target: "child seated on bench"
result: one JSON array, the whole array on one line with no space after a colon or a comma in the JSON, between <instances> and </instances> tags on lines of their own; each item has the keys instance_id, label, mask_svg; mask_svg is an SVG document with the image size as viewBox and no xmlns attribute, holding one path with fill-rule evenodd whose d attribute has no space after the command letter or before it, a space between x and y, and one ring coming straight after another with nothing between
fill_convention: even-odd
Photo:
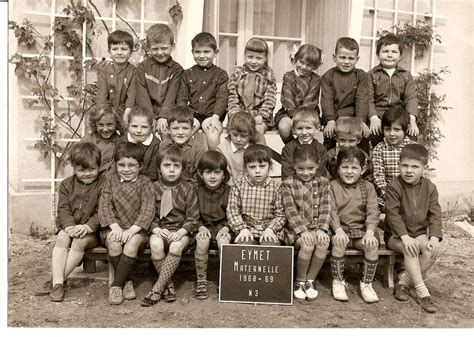
<instances>
[{"instance_id":1,"label":"child seated on bench","mask_svg":"<svg viewBox=\"0 0 474 337\"><path fill-rule=\"evenodd\" d=\"M109 291L109 304L114 305L122 304L125 299L129 300L137 298L129 275L137 260L138 252L145 248L148 238L147 231L153 219L155 211L155 201L153 184L149 178L138 173L143 162L144 151L139 144L128 142L123 142L116 145L114 157L116 170L107 175L100 201L98 214L105 238L105 244L108 250L108 258L115 272L115 276Z\"/></svg>"},{"instance_id":2,"label":"child seated on bench","mask_svg":"<svg viewBox=\"0 0 474 337\"><path fill-rule=\"evenodd\" d=\"M364 251L362 278L360 282L360 292L363 299L366 303L372 303L380 301L372 286L378 261L379 238L375 232L379 222L379 211L375 189L371 183L361 178L367 167L365 153L357 147L341 148L337 156L337 167L338 179L331 181L332 197L335 204L333 215L332 229L335 233L333 240L331 262L331 268L333 280L332 291L334 299L347 302L348 298L345 289L346 285L343 277L345 257L345 252L348 247Z\"/></svg>"}]
</instances>

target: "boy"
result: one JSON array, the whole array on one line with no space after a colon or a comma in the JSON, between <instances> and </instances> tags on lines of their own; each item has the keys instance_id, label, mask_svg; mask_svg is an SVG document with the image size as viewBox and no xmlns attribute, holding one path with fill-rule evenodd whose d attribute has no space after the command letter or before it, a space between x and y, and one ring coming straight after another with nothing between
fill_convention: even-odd
<instances>
[{"instance_id":1,"label":"boy","mask_svg":"<svg viewBox=\"0 0 474 337\"><path fill-rule=\"evenodd\" d=\"M342 147L337 156L337 163L338 179L331 181L332 200L334 204L331 226L334 232L331 259L331 270L333 279L332 290L334 299L347 302L348 298L345 289L346 285L343 277L345 258L345 252L348 247L352 247L358 250L364 251L364 257L362 271L362 277L360 281L360 293L365 303L374 303L380 301L372 286L378 262L378 255L379 239L376 233L380 214L377 202L377 197L374 187L370 182L364 181L361 177L366 168L366 155L359 147Z\"/></svg>"},{"instance_id":2,"label":"boy","mask_svg":"<svg viewBox=\"0 0 474 337\"><path fill-rule=\"evenodd\" d=\"M201 157L205 152L203 147L193 136L193 123L194 119L192 111L186 107L173 107L169 116L168 121L170 138L166 138L160 145L160 152L162 151L171 145L177 145L182 152L185 163L183 170L183 179L190 182L196 182L197 166Z\"/></svg>"},{"instance_id":3,"label":"boy","mask_svg":"<svg viewBox=\"0 0 474 337\"><path fill-rule=\"evenodd\" d=\"M181 81L180 90L177 99L177 106L187 106L194 112L194 133L201 128L205 134L208 142L209 149L215 150L219 142L222 131L222 122L226 115L227 101L228 91L227 86L229 77L224 70L213 64L214 59L218 53L217 42L211 33L203 32L196 35L191 42L193 57L197 64L183 72Z\"/></svg>"},{"instance_id":4,"label":"boy","mask_svg":"<svg viewBox=\"0 0 474 337\"><path fill-rule=\"evenodd\" d=\"M336 146L328 151L326 160L327 170L329 174L329 179L333 180L337 178L337 167L336 163L338 154L340 149L357 147L360 143L362 138L363 129L362 125L363 123L360 118L356 117L341 116L337 119L335 132ZM372 164L369 155L363 151L366 158L367 166L363 173L363 178L372 182L373 178L372 171L373 173Z\"/></svg>"},{"instance_id":5,"label":"boy","mask_svg":"<svg viewBox=\"0 0 474 337\"><path fill-rule=\"evenodd\" d=\"M386 34L377 41L376 54L379 59L380 64L371 69L368 73L369 87L369 111L371 138L372 146L374 147L383 140L383 136L381 126L381 119L388 108L392 105L402 104L410 116L410 122L408 130L408 134L413 137L417 136L419 132L416 121L418 114L418 106L416 88L413 78L409 71L398 66L403 52L403 45L398 37L393 34Z\"/></svg>"},{"instance_id":6,"label":"boy","mask_svg":"<svg viewBox=\"0 0 474 337\"><path fill-rule=\"evenodd\" d=\"M127 115L129 111L135 104L135 80L136 68L129 61L134 46L133 38L130 33L121 30L117 30L109 34L107 39L108 49L112 62L103 64L98 70L96 103L99 108L108 102L111 103L117 114L121 125L121 131L124 131L127 120Z\"/></svg>"},{"instance_id":7,"label":"boy","mask_svg":"<svg viewBox=\"0 0 474 337\"><path fill-rule=\"evenodd\" d=\"M72 176L63 180L60 184L56 223L57 229L57 237L52 254L52 281L47 281L40 290L36 292L36 296L49 295L52 302L61 302L64 298L64 283L69 275L82 261L85 251L100 245L97 233L100 228L97 212L98 201L104 178L98 173L101 161L101 154L99 148L90 142L80 142L72 146L69 153L73 172Z\"/></svg>"},{"instance_id":8,"label":"boy","mask_svg":"<svg viewBox=\"0 0 474 337\"><path fill-rule=\"evenodd\" d=\"M234 243L238 244L263 245L280 245L283 239L284 235L283 229L286 223L286 220L281 200L281 188L280 184L269 177L269 172L272 158L269 150L266 146L259 144L248 146L244 153L244 162L245 174L239 178L231 188L227 209L228 224L231 229L236 235Z\"/></svg>"},{"instance_id":9,"label":"boy","mask_svg":"<svg viewBox=\"0 0 474 337\"><path fill-rule=\"evenodd\" d=\"M316 150L318 154L318 158L326 158L326 148L315 139L319 129L319 117L312 110L306 109L298 109L294 115L292 120L293 128L293 134L297 137L283 147L282 154L282 165L281 170L282 180L295 174L293 155L296 147L300 144L311 144ZM319 163L317 174L317 176L326 176L326 162L324 160Z\"/></svg>"},{"instance_id":10,"label":"boy","mask_svg":"<svg viewBox=\"0 0 474 337\"><path fill-rule=\"evenodd\" d=\"M105 238L105 244L108 250L108 258L115 272L115 276L109 291L109 304L114 305L122 304L124 299L130 300L136 298L132 283L129 279L129 275L137 259L138 252L145 247L148 238L147 231L151 224L155 213L155 192L152 183L149 178L138 173L143 160L143 151L139 144L126 142L117 144L114 156L116 167L116 172L111 172L106 179L100 201L98 214Z\"/></svg>"},{"instance_id":11,"label":"boy","mask_svg":"<svg viewBox=\"0 0 474 337\"><path fill-rule=\"evenodd\" d=\"M428 162L428 151L420 144L409 144L404 147L400 155L400 175L387 185L386 196L386 214L385 241L390 249L403 253L406 270L399 274L399 280L394 289L395 298L401 301L408 301L408 287L413 285L416 291L417 301L424 310L431 313L436 312L436 307L433 303L423 279L427 272L433 265L440 253L440 243L442 239L442 232L441 209L439 204L437 188L431 181L423 177L424 169Z\"/></svg>"},{"instance_id":12,"label":"boy","mask_svg":"<svg viewBox=\"0 0 474 337\"><path fill-rule=\"evenodd\" d=\"M164 24L155 24L149 28L146 34L150 57L140 63L137 70L136 91L136 104L145 108L153 112L155 121L154 128L160 135L166 133L168 126L167 119L170 113L170 108L174 106L179 89L183 68L176 62L172 59L171 54L175 47L173 34L170 28Z\"/></svg>"},{"instance_id":13,"label":"boy","mask_svg":"<svg viewBox=\"0 0 474 337\"><path fill-rule=\"evenodd\" d=\"M174 287L171 278L179 265L182 253L189 246L193 234L197 228L197 221L199 217L198 197L192 185L188 182L182 180L181 175L184 164L184 156L178 146L172 145L163 150L158 157L158 164L160 168L160 178L154 185L156 196L156 215L151 228L150 245L152 261L159 276L152 289L141 302L141 306L149 307L157 303L164 296L165 301L172 301L176 299Z\"/></svg>"},{"instance_id":14,"label":"boy","mask_svg":"<svg viewBox=\"0 0 474 337\"><path fill-rule=\"evenodd\" d=\"M328 150L336 146L336 142L334 138L337 118L341 116L359 117L362 121L362 127L363 137L358 145L368 154L370 147L368 138L370 135L370 131L366 123L368 112L368 81L367 75L363 70L356 68L357 63L359 59L359 45L355 40L349 37L342 37L337 40L333 59L337 66L327 71L322 77L321 106L323 119L326 124L324 131L324 144Z\"/></svg>"}]
</instances>

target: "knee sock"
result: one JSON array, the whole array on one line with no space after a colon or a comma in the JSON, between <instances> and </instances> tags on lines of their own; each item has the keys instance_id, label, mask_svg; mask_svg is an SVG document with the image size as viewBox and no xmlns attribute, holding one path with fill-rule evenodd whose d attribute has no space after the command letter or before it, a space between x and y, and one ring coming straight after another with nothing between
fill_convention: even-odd
<instances>
[{"instance_id":1,"label":"knee sock","mask_svg":"<svg viewBox=\"0 0 474 337\"><path fill-rule=\"evenodd\" d=\"M54 285L60 283L62 284L64 281L64 273L67 260L68 256L68 248L59 247L55 247L53 248L52 257L52 271L53 277L52 284Z\"/></svg>"},{"instance_id":2,"label":"knee sock","mask_svg":"<svg viewBox=\"0 0 474 337\"><path fill-rule=\"evenodd\" d=\"M166 257L162 265L160 274L158 279L154 286L153 285L152 291L160 295L162 295L165 288L172 276L175 272L179 265L181 257L180 255L176 255L170 252Z\"/></svg>"},{"instance_id":3,"label":"knee sock","mask_svg":"<svg viewBox=\"0 0 474 337\"><path fill-rule=\"evenodd\" d=\"M377 266L378 262L378 259L373 261L369 260L368 259L364 257L363 264L362 281L363 283L368 284L372 282L375 276Z\"/></svg>"},{"instance_id":4,"label":"knee sock","mask_svg":"<svg viewBox=\"0 0 474 337\"><path fill-rule=\"evenodd\" d=\"M407 287L409 287L413 285L413 283L410 278L407 272L405 270L398 275L399 279L399 283Z\"/></svg>"},{"instance_id":5,"label":"knee sock","mask_svg":"<svg viewBox=\"0 0 474 337\"><path fill-rule=\"evenodd\" d=\"M152 262L158 274L160 274L162 266L163 263L165 259L164 258L159 260L152 259Z\"/></svg>"},{"instance_id":6,"label":"knee sock","mask_svg":"<svg viewBox=\"0 0 474 337\"><path fill-rule=\"evenodd\" d=\"M430 296L430 294L424 282L423 282L418 285L415 285L415 289L417 296L421 298Z\"/></svg>"},{"instance_id":7,"label":"knee sock","mask_svg":"<svg viewBox=\"0 0 474 337\"><path fill-rule=\"evenodd\" d=\"M313 254L309 268L306 276L307 280L316 280L318 274L325 261L325 257L319 257Z\"/></svg>"},{"instance_id":8,"label":"knee sock","mask_svg":"<svg viewBox=\"0 0 474 337\"><path fill-rule=\"evenodd\" d=\"M195 267L196 269L197 281L206 281L207 279L207 275L208 261L209 255L207 254L199 254L195 251Z\"/></svg>"},{"instance_id":9,"label":"knee sock","mask_svg":"<svg viewBox=\"0 0 474 337\"><path fill-rule=\"evenodd\" d=\"M296 278L295 278L298 283L298 281L302 282L306 281L306 277L310 263L311 260L309 259L304 259L298 256L297 263Z\"/></svg>"},{"instance_id":10,"label":"knee sock","mask_svg":"<svg viewBox=\"0 0 474 337\"><path fill-rule=\"evenodd\" d=\"M125 283L128 279L130 272L135 264L137 259L128 256L123 253L121 254L120 260L115 271L115 278L112 284L112 286L118 286L122 288L125 284Z\"/></svg>"},{"instance_id":11,"label":"knee sock","mask_svg":"<svg viewBox=\"0 0 474 337\"><path fill-rule=\"evenodd\" d=\"M80 252L70 249L67 259L64 274L64 278L67 279L67 278L72 271L80 264L83 258L85 253L84 252Z\"/></svg>"},{"instance_id":12,"label":"knee sock","mask_svg":"<svg viewBox=\"0 0 474 337\"><path fill-rule=\"evenodd\" d=\"M115 273L116 273L117 269L121 256L122 255L112 256L108 255L108 259L113 268Z\"/></svg>"},{"instance_id":13,"label":"knee sock","mask_svg":"<svg viewBox=\"0 0 474 337\"><path fill-rule=\"evenodd\" d=\"M345 281L344 280L343 275L344 269L345 257L339 257L331 256L331 271L333 280Z\"/></svg>"}]
</instances>

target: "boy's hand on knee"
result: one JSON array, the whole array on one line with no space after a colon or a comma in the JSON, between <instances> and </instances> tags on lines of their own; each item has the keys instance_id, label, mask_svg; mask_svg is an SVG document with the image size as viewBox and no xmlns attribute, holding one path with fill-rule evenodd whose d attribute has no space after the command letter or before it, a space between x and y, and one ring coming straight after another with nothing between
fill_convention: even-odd
<instances>
[{"instance_id":1,"label":"boy's hand on knee","mask_svg":"<svg viewBox=\"0 0 474 337\"><path fill-rule=\"evenodd\" d=\"M324 129L323 134L326 137L331 138L334 136L335 128L335 121L333 120L329 121L328 120L327 124Z\"/></svg>"},{"instance_id":2,"label":"boy's hand on knee","mask_svg":"<svg viewBox=\"0 0 474 337\"><path fill-rule=\"evenodd\" d=\"M407 254L413 257L415 257L419 256L419 245L415 238L411 238L411 237L407 235L402 235L401 238L403 244L406 252L407 252Z\"/></svg>"},{"instance_id":3,"label":"boy's hand on knee","mask_svg":"<svg viewBox=\"0 0 474 337\"><path fill-rule=\"evenodd\" d=\"M112 227L114 224L110 226L111 228L111 232L110 232L108 237L109 239L110 240L114 242L119 242L119 244L122 240L122 236L123 230L116 224L117 226Z\"/></svg>"},{"instance_id":4,"label":"boy's hand on knee","mask_svg":"<svg viewBox=\"0 0 474 337\"><path fill-rule=\"evenodd\" d=\"M70 237L75 237L75 234L77 230L75 227L77 226L69 226L64 228L64 232Z\"/></svg>"},{"instance_id":5,"label":"boy's hand on knee","mask_svg":"<svg viewBox=\"0 0 474 337\"><path fill-rule=\"evenodd\" d=\"M244 229L240 231L235 240L236 241L253 241L253 236L250 231L249 229Z\"/></svg>"},{"instance_id":6,"label":"boy's hand on knee","mask_svg":"<svg viewBox=\"0 0 474 337\"><path fill-rule=\"evenodd\" d=\"M428 245L428 249L430 253L430 256L433 261L437 259L438 259L440 252L440 243L439 238L435 237L431 237Z\"/></svg>"},{"instance_id":7,"label":"boy's hand on knee","mask_svg":"<svg viewBox=\"0 0 474 337\"><path fill-rule=\"evenodd\" d=\"M263 232L261 237L260 238L260 242L265 241L273 241L276 243L278 243L278 239L274 231L270 228L266 228Z\"/></svg>"},{"instance_id":8,"label":"boy's hand on knee","mask_svg":"<svg viewBox=\"0 0 474 337\"><path fill-rule=\"evenodd\" d=\"M314 235L309 231L306 231L301 233L301 238L304 245L309 246L314 246L316 243L316 239Z\"/></svg>"},{"instance_id":9,"label":"boy's hand on knee","mask_svg":"<svg viewBox=\"0 0 474 337\"><path fill-rule=\"evenodd\" d=\"M382 133L381 125L381 121L379 117L377 115L373 115L375 116L370 117L370 132L375 135L378 135Z\"/></svg>"},{"instance_id":10,"label":"boy's hand on knee","mask_svg":"<svg viewBox=\"0 0 474 337\"><path fill-rule=\"evenodd\" d=\"M329 235L325 232L322 230L319 229L315 232L316 244L320 246L328 245L330 240Z\"/></svg>"},{"instance_id":11,"label":"boy's hand on knee","mask_svg":"<svg viewBox=\"0 0 474 337\"><path fill-rule=\"evenodd\" d=\"M226 240L230 240L231 237L229 232L229 228L225 226L226 227L221 228L216 235L216 240L220 240L221 239Z\"/></svg>"},{"instance_id":12,"label":"boy's hand on knee","mask_svg":"<svg viewBox=\"0 0 474 337\"><path fill-rule=\"evenodd\" d=\"M367 230L367 231L362 239L362 245L370 249L374 249L378 247L379 243L374 234L374 231L371 230Z\"/></svg>"},{"instance_id":13,"label":"boy's hand on knee","mask_svg":"<svg viewBox=\"0 0 474 337\"><path fill-rule=\"evenodd\" d=\"M340 229L337 229L334 237L333 240L334 245L339 248L344 249L349 241L349 238L342 228L338 228Z\"/></svg>"},{"instance_id":14,"label":"boy's hand on knee","mask_svg":"<svg viewBox=\"0 0 474 337\"><path fill-rule=\"evenodd\" d=\"M182 237L187 234L187 231L184 229L182 228L177 231L173 232L170 233L168 237L168 242L175 242L181 240Z\"/></svg>"},{"instance_id":15,"label":"boy's hand on knee","mask_svg":"<svg viewBox=\"0 0 474 337\"><path fill-rule=\"evenodd\" d=\"M210 232L206 227L202 226L200 228L199 226L197 237L196 235L196 239L200 240L204 240L212 238Z\"/></svg>"}]
</instances>

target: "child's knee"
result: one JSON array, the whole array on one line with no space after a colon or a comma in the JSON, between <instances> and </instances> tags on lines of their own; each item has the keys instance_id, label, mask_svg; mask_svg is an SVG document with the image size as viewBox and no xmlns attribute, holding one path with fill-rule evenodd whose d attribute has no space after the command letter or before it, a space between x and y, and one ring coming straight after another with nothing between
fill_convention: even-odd
<instances>
[{"instance_id":1,"label":"child's knee","mask_svg":"<svg viewBox=\"0 0 474 337\"><path fill-rule=\"evenodd\" d=\"M334 245L333 244L331 254L334 256L340 257L345 255L346 247L347 246L341 247Z\"/></svg>"},{"instance_id":2,"label":"child's knee","mask_svg":"<svg viewBox=\"0 0 474 337\"><path fill-rule=\"evenodd\" d=\"M177 242L172 242L169 247L169 252L176 255L181 255L186 247L186 245L181 241L175 241Z\"/></svg>"},{"instance_id":3,"label":"child's knee","mask_svg":"<svg viewBox=\"0 0 474 337\"><path fill-rule=\"evenodd\" d=\"M363 249L365 256L366 257L372 260L378 258L379 248L377 247L372 247L364 246Z\"/></svg>"},{"instance_id":4,"label":"child's knee","mask_svg":"<svg viewBox=\"0 0 474 337\"><path fill-rule=\"evenodd\" d=\"M300 253L305 255L306 256L310 256L313 252L315 248L315 246L303 245L301 245L300 248Z\"/></svg>"},{"instance_id":5,"label":"child's knee","mask_svg":"<svg viewBox=\"0 0 474 337\"><path fill-rule=\"evenodd\" d=\"M279 132L285 134L285 135L289 135L291 132L292 126L291 119L287 118L284 118L279 122L278 127Z\"/></svg>"},{"instance_id":6,"label":"child's knee","mask_svg":"<svg viewBox=\"0 0 474 337\"><path fill-rule=\"evenodd\" d=\"M108 250L110 255L115 256L121 254L123 250L123 247L121 243L115 242L112 241L107 238L106 241L106 246Z\"/></svg>"},{"instance_id":7,"label":"child's knee","mask_svg":"<svg viewBox=\"0 0 474 337\"><path fill-rule=\"evenodd\" d=\"M55 243L55 247L64 248L69 248L70 244L71 246L72 238L63 230L61 230L57 235Z\"/></svg>"}]
</instances>

